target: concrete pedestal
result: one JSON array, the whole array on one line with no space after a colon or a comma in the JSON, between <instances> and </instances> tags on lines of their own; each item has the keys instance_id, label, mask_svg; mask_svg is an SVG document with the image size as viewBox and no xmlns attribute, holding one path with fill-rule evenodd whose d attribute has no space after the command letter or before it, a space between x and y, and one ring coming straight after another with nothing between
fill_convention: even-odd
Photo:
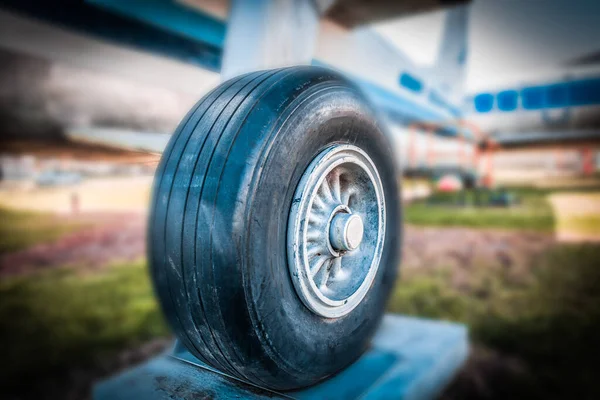
<instances>
[{"instance_id":1,"label":"concrete pedestal","mask_svg":"<svg viewBox=\"0 0 600 400\"><path fill-rule=\"evenodd\" d=\"M281 393L266 390L225 375L200 362L181 347L170 353L155 358L146 363L97 385L94 391L94 400L122 399L132 400L177 399L222 399L239 398L260 399L267 398L347 400L354 399L431 399L436 397L446 386L464 362L468 354L468 331L463 325L391 315L386 315L380 328L373 341L372 348L356 362L335 376L315 386L303 390Z\"/></svg>"}]
</instances>

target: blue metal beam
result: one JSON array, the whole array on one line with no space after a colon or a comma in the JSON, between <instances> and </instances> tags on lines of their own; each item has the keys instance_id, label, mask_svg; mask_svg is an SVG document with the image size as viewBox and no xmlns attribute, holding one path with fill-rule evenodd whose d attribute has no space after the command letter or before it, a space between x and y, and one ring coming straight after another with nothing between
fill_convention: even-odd
<instances>
[{"instance_id":1,"label":"blue metal beam","mask_svg":"<svg viewBox=\"0 0 600 400\"><path fill-rule=\"evenodd\" d=\"M188 7L172 0L146 0L142 1L104 0L84 0L88 3L105 9L140 21L170 32L209 44L219 49L223 49L226 30L226 23L217 19L197 9Z\"/></svg>"},{"instance_id":2,"label":"blue metal beam","mask_svg":"<svg viewBox=\"0 0 600 400\"><path fill-rule=\"evenodd\" d=\"M75 0L64 0L57 4L53 2L32 0L0 0L0 8L28 17L40 20L64 28L114 43L120 46L128 47L161 55L199 66L212 71L220 71L222 51L221 47L199 39L168 31L133 18L114 13L84 2ZM135 2L123 1L128 4ZM222 29L224 33L224 24Z\"/></svg>"}]
</instances>

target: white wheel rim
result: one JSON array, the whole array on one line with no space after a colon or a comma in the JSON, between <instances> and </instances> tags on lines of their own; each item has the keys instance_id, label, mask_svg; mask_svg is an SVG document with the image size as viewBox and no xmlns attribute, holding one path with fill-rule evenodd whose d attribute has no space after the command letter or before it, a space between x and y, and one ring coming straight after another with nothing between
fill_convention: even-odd
<instances>
[{"instance_id":1,"label":"white wheel rim","mask_svg":"<svg viewBox=\"0 0 600 400\"><path fill-rule=\"evenodd\" d=\"M359 305L367 293L379 267L385 233L385 202L382 184L376 166L365 152L353 145L336 145L328 148L315 157L304 173L296 190L290 213L287 236L288 254L288 264L295 289L303 303L313 312L326 318L336 318L347 314Z\"/></svg>"}]
</instances>

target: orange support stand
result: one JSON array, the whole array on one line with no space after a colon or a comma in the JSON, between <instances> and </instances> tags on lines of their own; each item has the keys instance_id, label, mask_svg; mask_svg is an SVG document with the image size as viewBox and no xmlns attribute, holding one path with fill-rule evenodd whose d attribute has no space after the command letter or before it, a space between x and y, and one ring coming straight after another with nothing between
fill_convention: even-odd
<instances>
[{"instance_id":1,"label":"orange support stand","mask_svg":"<svg viewBox=\"0 0 600 400\"><path fill-rule=\"evenodd\" d=\"M427 145L426 152L427 166L430 168L434 166L435 159L437 154L433 148L434 143L433 138L435 131L445 126L454 126L468 129L472 132L475 139L479 145L475 147L471 158L472 168L479 171L481 157L485 157L485 162L482 183L488 187L492 185L494 172L494 153L500 146L481 131L478 126L468 121L462 120L457 121L450 121L446 123L435 124L426 122L420 122L411 124L408 128L409 134L409 153L411 167L416 167L417 154L415 130L421 128L427 132ZM468 166L468 159L465 149L467 142L466 138L462 132L457 135L457 139L460 143L458 151L460 165L467 169Z\"/></svg>"},{"instance_id":2,"label":"orange support stand","mask_svg":"<svg viewBox=\"0 0 600 400\"><path fill-rule=\"evenodd\" d=\"M408 132L409 136L409 142L408 146L409 150L409 165L412 169L417 167L417 158L416 137L416 130L414 129L410 129L410 127Z\"/></svg>"}]
</instances>

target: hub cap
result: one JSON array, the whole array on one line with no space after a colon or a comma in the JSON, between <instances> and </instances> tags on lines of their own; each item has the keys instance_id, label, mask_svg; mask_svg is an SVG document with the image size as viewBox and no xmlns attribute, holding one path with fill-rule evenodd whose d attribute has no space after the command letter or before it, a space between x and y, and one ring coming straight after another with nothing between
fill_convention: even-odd
<instances>
[{"instance_id":1,"label":"hub cap","mask_svg":"<svg viewBox=\"0 0 600 400\"><path fill-rule=\"evenodd\" d=\"M385 231L385 203L382 185L375 165L365 152L353 145L336 145L321 152L309 165L299 183L292 204L287 235L289 268L297 293L305 305L316 314L329 318L340 317L350 312L363 300L376 274L381 256Z\"/></svg>"}]
</instances>

